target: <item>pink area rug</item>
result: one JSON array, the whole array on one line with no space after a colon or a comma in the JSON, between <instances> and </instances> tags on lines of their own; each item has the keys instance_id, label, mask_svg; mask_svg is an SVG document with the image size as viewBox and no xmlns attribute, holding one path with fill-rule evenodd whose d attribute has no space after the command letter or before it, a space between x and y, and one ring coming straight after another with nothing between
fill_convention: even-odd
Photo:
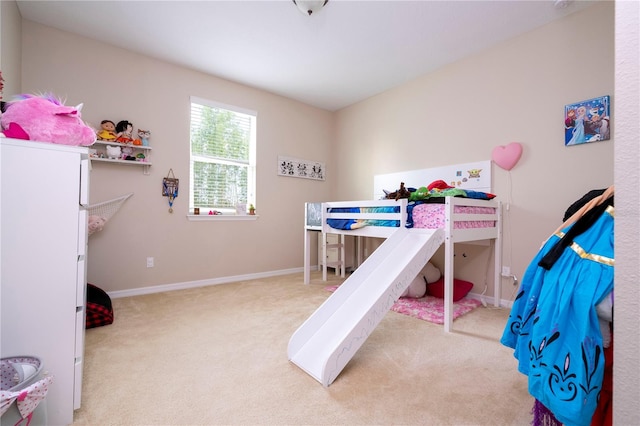
<instances>
[{"instance_id":1,"label":"pink area rug","mask_svg":"<svg viewBox=\"0 0 640 426\"><path fill-rule=\"evenodd\" d=\"M438 324L444 324L444 300L431 296L427 296L418 299L410 298L401 298L392 306L391 310L401 314ZM465 298L453 303L453 316L454 320L478 307L482 304L478 299ZM339 286L330 286L325 289L333 293Z\"/></svg>"}]
</instances>

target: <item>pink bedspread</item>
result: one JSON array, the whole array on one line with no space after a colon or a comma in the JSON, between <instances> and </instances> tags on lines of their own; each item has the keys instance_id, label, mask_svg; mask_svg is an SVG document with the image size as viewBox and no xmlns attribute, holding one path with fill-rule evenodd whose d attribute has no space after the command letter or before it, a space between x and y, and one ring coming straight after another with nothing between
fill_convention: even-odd
<instances>
[{"instance_id":1,"label":"pink bedspread","mask_svg":"<svg viewBox=\"0 0 640 426\"><path fill-rule=\"evenodd\" d=\"M445 227L445 204L431 204L427 203L418 205L413 208L413 228L439 229ZM473 214L493 214L496 210L491 207L455 206L454 207L454 213ZM495 227L495 221L484 221L458 221L454 223L454 229L469 228L478 228Z\"/></svg>"}]
</instances>

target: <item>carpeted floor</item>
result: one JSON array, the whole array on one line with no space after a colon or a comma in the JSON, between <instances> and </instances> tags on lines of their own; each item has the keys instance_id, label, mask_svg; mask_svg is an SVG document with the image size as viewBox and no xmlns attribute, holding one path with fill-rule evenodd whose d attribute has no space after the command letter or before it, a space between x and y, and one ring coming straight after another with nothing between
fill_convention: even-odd
<instances>
[{"instance_id":1,"label":"carpeted floor","mask_svg":"<svg viewBox=\"0 0 640 426\"><path fill-rule=\"evenodd\" d=\"M509 310L480 307L454 321L454 333L444 333L443 326L391 312L387 314L331 386L326 388L287 359L287 345L292 334L330 294L324 287L342 282L332 275L329 282L322 282L319 272L312 274L311 284L304 285L302 273L250 281L117 299L113 299L116 320L111 325L87 330L83 384L82 405L75 413L73 425L445 425L530 425L533 400L528 394L526 377L518 372L512 351L499 343Z\"/></svg>"}]
</instances>

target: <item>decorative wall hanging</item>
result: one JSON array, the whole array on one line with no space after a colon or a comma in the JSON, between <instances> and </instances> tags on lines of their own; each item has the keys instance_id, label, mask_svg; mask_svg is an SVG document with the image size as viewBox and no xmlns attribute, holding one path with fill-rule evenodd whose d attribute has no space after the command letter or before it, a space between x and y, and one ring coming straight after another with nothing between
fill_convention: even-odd
<instances>
[{"instance_id":1,"label":"decorative wall hanging","mask_svg":"<svg viewBox=\"0 0 640 426\"><path fill-rule=\"evenodd\" d=\"M172 205L175 199L178 195L179 183L179 179L175 178L174 174L172 169L170 169L167 177L163 178L162 189L162 195L168 197L169 201L169 213L173 213Z\"/></svg>"},{"instance_id":2,"label":"decorative wall hanging","mask_svg":"<svg viewBox=\"0 0 640 426\"><path fill-rule=\"evenodd\" d=\"M324 163L304 160L288 157L278 156L278 175L283 176L302 178L325 181L325 167Z\"/></svg>"},{"instance_id":3,"label":"decorative wall hanging","mask_svg":"<svg viewBox=\"0 0 640 426\"><path fill-rule=\"evenodd\" d=\"M564 118L565 138L565 146L577 145L592 142L610 140L610 96L602 96L602 97L590 99L565 106Z\"/></svg>"},{"instance_id":4,"label":"decorative wall hanging","mask_svg":"<svg viewBox=\"0 0 640 426\"><path fill-rule=\"evenodd\" d=\"M493 149L491 157L494 163L503 169L508 171L512 169L518 162L522 154L522 145L517 142L513 142L503 146L498 146Z\"/></svg>"}]
</instances>

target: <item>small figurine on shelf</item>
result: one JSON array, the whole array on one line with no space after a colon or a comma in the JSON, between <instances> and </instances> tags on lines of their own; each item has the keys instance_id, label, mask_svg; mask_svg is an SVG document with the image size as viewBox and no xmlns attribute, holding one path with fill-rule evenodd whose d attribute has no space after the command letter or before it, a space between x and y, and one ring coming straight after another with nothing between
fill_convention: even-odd
<instances>
[{"instance_id":1,"label":"small figurine on shelf","mask_svg":"<svg viewBox=\"0 0 640 426\"><path fill-rule=\"evenodd\" d=\"M133 153L134 149L130 146L126 146L122 148L122 159L125 160L131 161L135 161L136 159L133 155Z\"/></svg>"},{"instance_id":2,"label":"small figurine on shelf","mask_svg":"<svg viewBox=\"0 0 640 426\"><path fill-rule=\"evenodd\" d=\"M149 130L146 130L138 129L138 136L143 146L148 146L149 144L149 140L151 133Z\"/></svg>"},{"instance_id":3,"label":"small figurine on shelf","mask_svg":"<svg viewBox=\"0 0 640 426\"><path fill-rule=\"evenodd\" d=\"M97 139L103 141L115 141L117 137L115 130L116 127L114 122L110 120L101 120L101 129L97 133Z\"/></svg>"},{"instance_id":4,"label":"small figurine on shelf","mask_svg":"<svg viewBox=\"0 0 640 426\"><path fill-rule=\"evenodd\" d=\"M134 143L134 140L132 136L133 132L133 124L126 120L122 120L117 124L115 129L117 133L117 137L116 141L125 144Z\"/></svg>"},{"instance_id":5,"label":"small figurine on shelf","mask_svg":"<svg viewBox=\"0 0 640 426\"><path fill-rule=\"evenodd\" d=\"M115 159L120 159L122 154L121 147L117 146L115 146L107 145L106 149L107 153L107 158L117 160Z\"/></svg>"},{"instance_id":6,"label":"small figurine on shelf","mask_svg":"<svg viewBox=\"0 0 640 426\"><path fill-rule=\"evenodd\" d=\"M255 215L255 208L253 204L250 204L249 207L249 215Z\"/></svg>"}]
</instances>

